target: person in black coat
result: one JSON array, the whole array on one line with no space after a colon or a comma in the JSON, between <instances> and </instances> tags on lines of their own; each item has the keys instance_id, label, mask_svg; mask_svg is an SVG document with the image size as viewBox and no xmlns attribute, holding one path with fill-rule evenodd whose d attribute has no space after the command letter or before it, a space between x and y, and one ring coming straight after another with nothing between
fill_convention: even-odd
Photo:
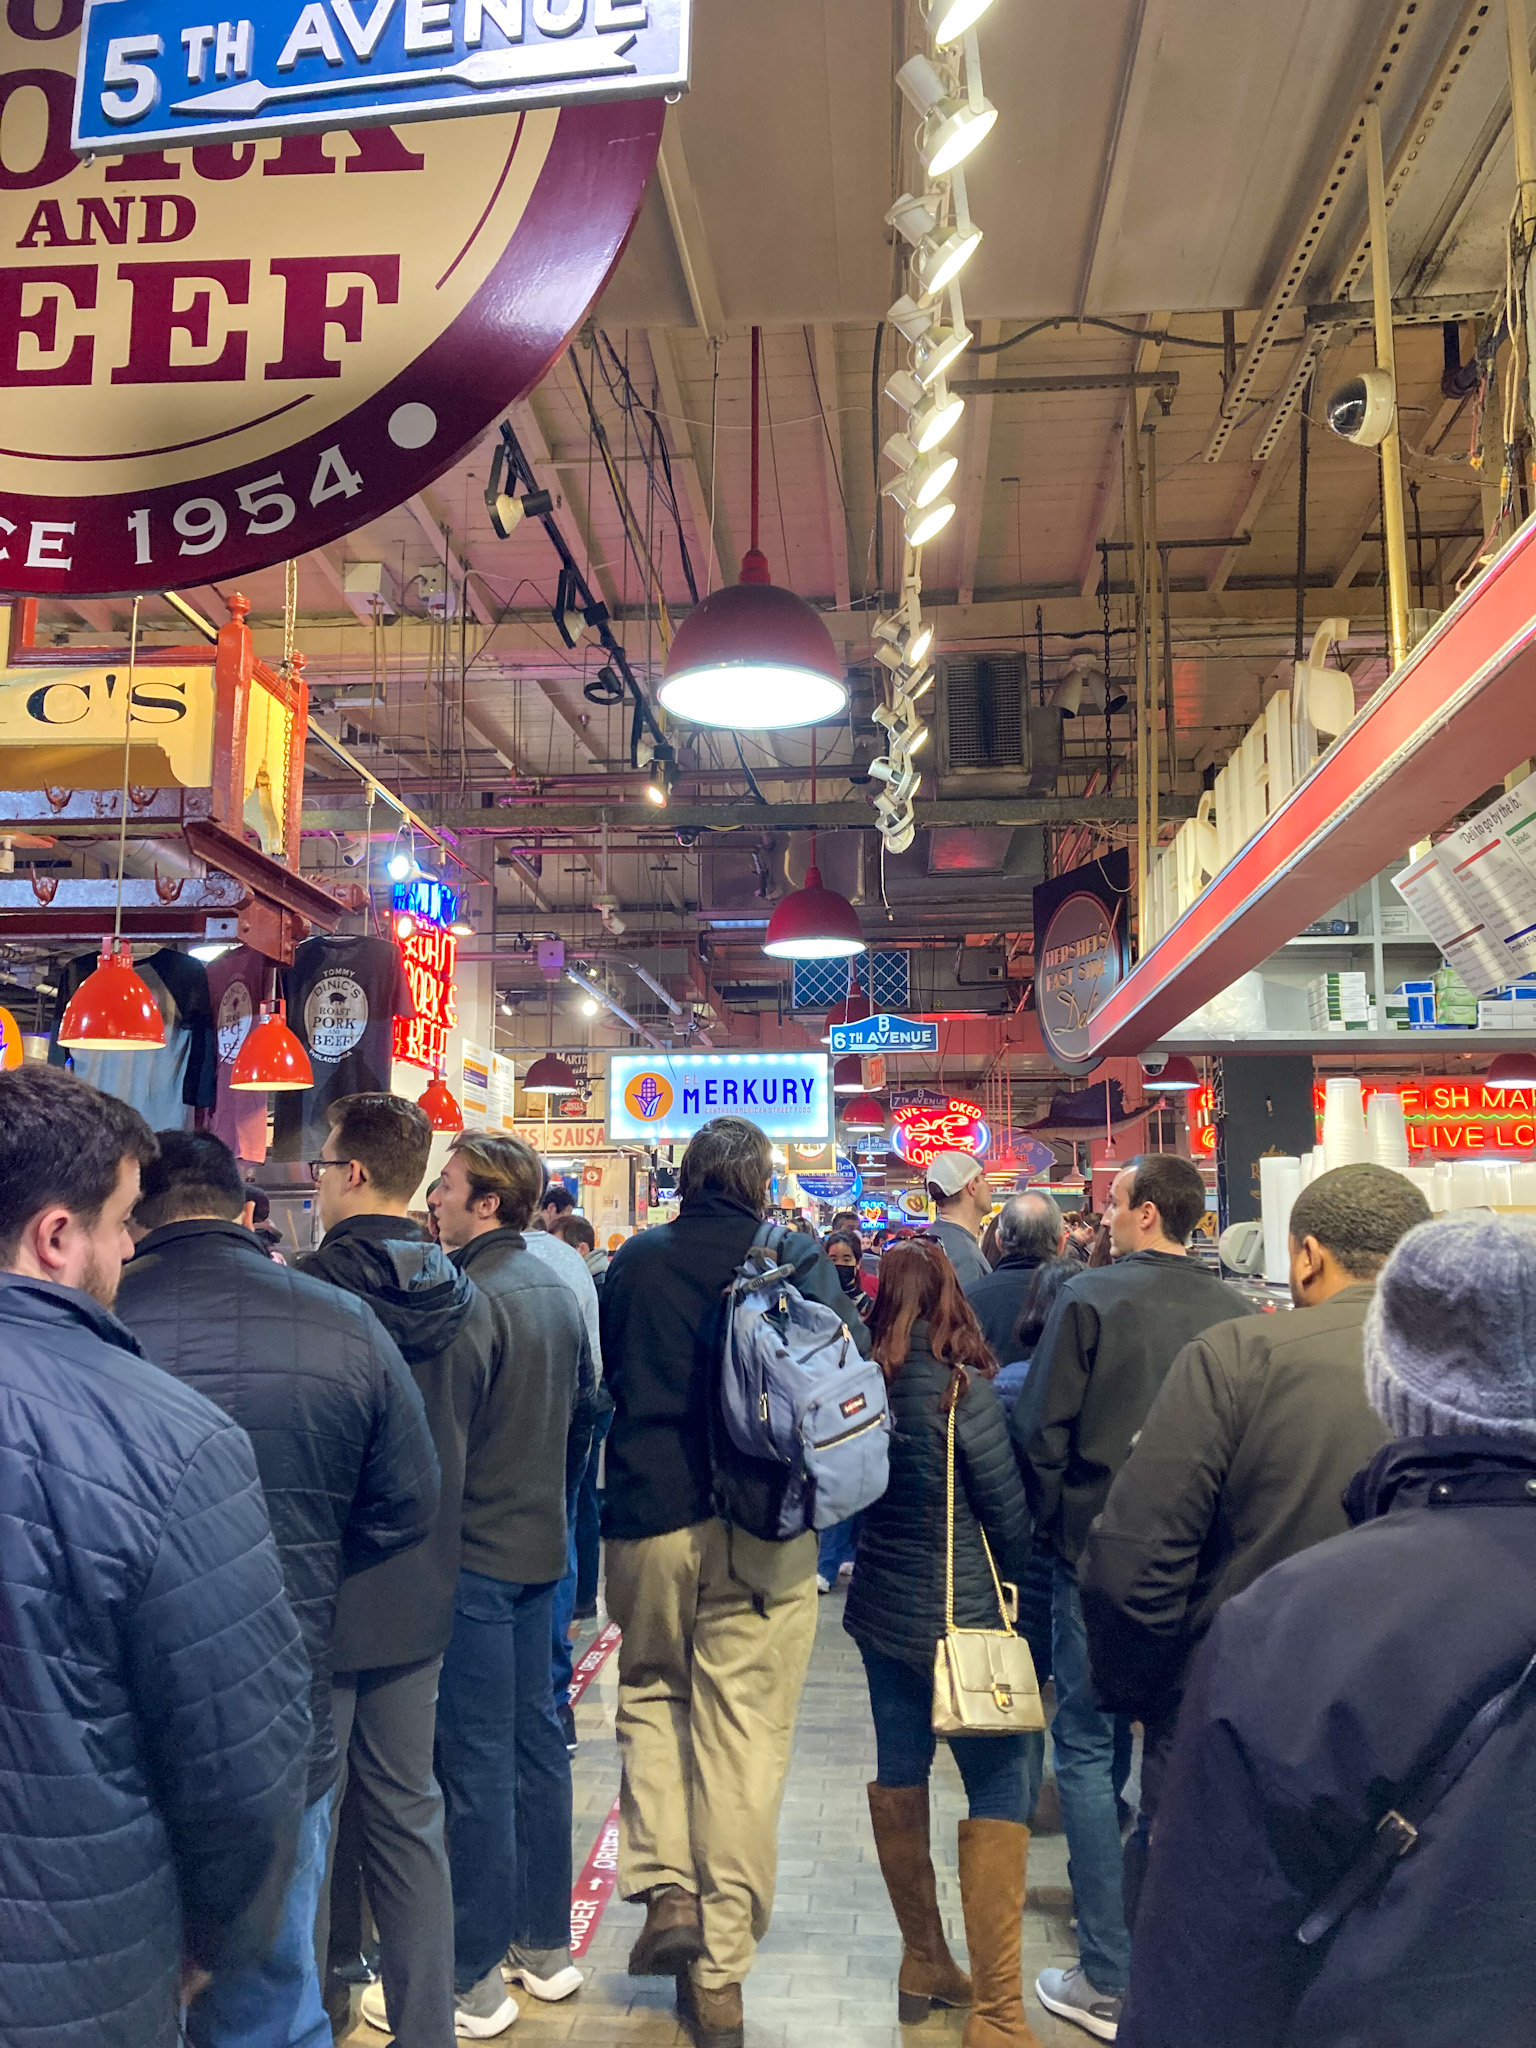
<instances>
[{"instance_id":1,"label":"person in black coat","mask_svg":"<svg viewBox=\"0 0 1536 2048\"><path fill-rule=\"evenodd\" d=\"M0 2039L10 2048L176 2048L183 1997L266 1952L294 1860L310 1758L309 1672L271 1534L250 1441L219 1407L157 1369L110 1308L131 1242L125 1229L155 1143L139 1113L61 1070L32 1066L0 1075L0 1710Z\"/></svg>"},{"instance_id":2,"label":"person in black coat","mask_svg":"<svg viewBox=\"0 0 1536 2048\"><path fill-rule=\"evenodd\" d=\"M1037 1268L1061 1255L1067 1240L1062 1215L1052 1196L1034 1191L1011 1195L995 1218L1000 1259L990 1274L967 1281L964 1289L991 1354L1003 1368L1025 1355L1014 1347L1014 1332Z\"/></svg>"},{"instance_id":3,"label":"person in black coat","mask_svg":"<svg viewBox=\"0 0 1536 2048\"><path fill-rule=\"evenodd\" d=\"M1002 1407L988 1382L997 1369L951 1264L935 1240L921 1237L886 1254L872 1325L873 1349L889 1383L893 1424L888 1490L864 1514L844 1621L865 1663L877 1744L877 1778L867 1789L880 1865L904 1941L897 2000L903 2021L921 2019L932 2005L971 2005L973 1984L950 1956L939 1911L930 1849L928 1783L935 1750L931 1716L935 1652L948 1623L948 1438L954 1422L953 1623L960 1628L996 1630L1003 1625L998 1579L1017 1585L1029 1565L1031 1522ZM996 2048L1032 2042L1021 1999L1020 1936L1032 1799L1026 1781L1038 1791L1043 1734L951 1736L948 1740L969 1797L969 1818L960 1825L959 1855L962 1902L975 1987L965 2042Z\"/></svg>"},{"instance_id":4,"label":"person in black coat","mask_svg":"<svg viewBox=\"0 0 1536 2048\"><path fill-rule=\"evenodd\" d=\"M337 1601L344 1575L387 1561L421 1543L432 1529L439 1506L438 1464L420 1395L394 1343L361 1300L274 1262L254 1232L238 1221L247 1198L233 1154L215 1135L174 1130L158 1134L159 1154L145 1171L136 1222L147 1229L120 1285L117 1311L158 1366L215 1402L250 1435L288 1593L310 1661L313 1735L304 1830L276 1946L259 1965L216 1981L190 2016L189 2039L212 2047L270 2025L273 2038L299 2043L326 2030L313 1933L339 1765L331 1707L331 1654Z\"/></svg>"},{"instance_id":5,"label":"person in black coat","mask_svg":"<svg viewBox=\"0 0 1536 2048\"><path fill-rule=\"evenodd\" d=\"M1418 1823L1418 1836L1320 1942L1301 1944L1297 1930L1367 1852L1388 1812L1413 1809L1415 1790L1488 1700L1516 1680L1536 1649L1536 1228L1527 1218L1468 1213L1414 1228L1387 1263L1365 1321L1366 1390L1395 1440L1351 1483L1345 1506L1355 1527L1276 1566L1220 1609L1193 1667L1159 1809L1136 1929L1120 2048L1334 2048L1371 2042L1399 2048L1527 2048L1536 2035L1531 1946L1536 1909L1536 1695L1529 1684L1470 1763Z\"/></svg>"}]
</instances>

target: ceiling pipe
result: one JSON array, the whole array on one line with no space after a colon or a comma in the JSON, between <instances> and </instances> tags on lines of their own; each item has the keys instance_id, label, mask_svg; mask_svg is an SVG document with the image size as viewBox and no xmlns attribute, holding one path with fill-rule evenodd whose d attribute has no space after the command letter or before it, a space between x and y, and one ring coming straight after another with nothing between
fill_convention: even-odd
<instances>
[{"instance_id":1,"label":"ceiling pipe","mask_svg":"<svg viewBox=\"0 0 1536 2048\"><path fill-rule=\"evenodd\" d=\"M586 977L573 967L567 966L565 972L568 979L611 1012L619 1021L646 1041L650 1046L659 1051L669 1050L661 1040L626 1010L598 983Z\"/></svg>"}]
</instances>

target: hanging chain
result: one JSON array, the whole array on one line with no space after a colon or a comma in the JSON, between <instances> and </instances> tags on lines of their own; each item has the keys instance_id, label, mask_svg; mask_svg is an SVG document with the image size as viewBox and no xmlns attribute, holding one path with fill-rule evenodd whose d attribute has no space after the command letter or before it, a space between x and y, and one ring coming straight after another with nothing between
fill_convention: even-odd
<instances>
[{"instance_id":1,"label":"hanging chain","mask_svg":"<svg viewBox=\"0 0 1536 2048\"><path fill-rule=\"evenodd\" d=\"M298 602L298 566L296 560L289 560L285 565L285 589L283 631L282 671L286 679L292 673Z\"/></svg>"}]
</instances>

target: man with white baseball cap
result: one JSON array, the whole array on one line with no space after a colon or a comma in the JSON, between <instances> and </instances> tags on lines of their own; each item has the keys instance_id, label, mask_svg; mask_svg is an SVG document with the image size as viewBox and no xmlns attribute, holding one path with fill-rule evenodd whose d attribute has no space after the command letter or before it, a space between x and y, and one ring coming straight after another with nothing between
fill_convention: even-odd
<instances>
[{"instance_id":1,"label":"man with white baseball cap","mask_svg":"<svg viewBox=\"0 0 1536 2048\"><path fill-rule=\"evenodd\" d=\"M936 1237L952 1262L963 1290L987 1276L991 1269L979 1250L979 1237L994 1205L980 1161L972 1155L953 1150L936 1154L925 1170L926 1189L938 1215L926 1234Z\"/></svg>"}]
</instances>

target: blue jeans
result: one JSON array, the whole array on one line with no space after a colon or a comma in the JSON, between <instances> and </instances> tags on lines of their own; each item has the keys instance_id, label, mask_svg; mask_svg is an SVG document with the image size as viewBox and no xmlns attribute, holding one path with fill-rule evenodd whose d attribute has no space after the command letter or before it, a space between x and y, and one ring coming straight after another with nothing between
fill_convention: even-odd
<instances>
[{"instance_id":1,"label":"blue jeans","mask_svg":"<svg viewBox=\"0 0 1536 2048\"><path fill-rule=\"evenodd\" d=\"M552 1587L550 1669L553 1702L557 1708L568 1706L574 1663L569 1634L576 1604L577 1570L576 1512L583 1472L574 1479L568 1488L566 1498L567 1569L564 1577Z\"/></svg>"},{"instance_id":2,"label":"blue jeans","mask_svg":"<svg viewBox=\"0 0 1536 2048\"><path fill-rule=\"evenodd\" d=\"M602 1448L612 1422L612 1409L595 1423L591 1448L578 1492L576 1516L577 1579L576 1609L587 1609L596 1606L600 1565L600 1504L598 1480Z\"/></svg>"},{"instance_id":3,"label":"blue jeans","mask_svg":"<svg viewBox=\"0 0 1536 2048\"><path fill-rule=\"evenodd\" d=\"M331 2027L322 2002L315 1948L315 1916L326 1865L333 1794L329 1791L310 1805L302 1818L295 1869L282 1902L280 1921L272 1949L262 1962L216 1977L187 2013L187 2038L194 2048L331 2048Z\"/></svg>"},{"instance_id":4,"label":"blue jeans","mask_svg":"<svg viewBox=\"0 0 1536 2048\"><path fill-rule=\"evenodd\" d=\"M509 1943L540 1950L568 1948L570 1933L572 1795L570 1761L549 1689L550 1616L553 1585L516 1585L461 1569L456 1596L453 1632L443 1662L436 1723L436 1773L445 1798L447 1847L454 1897L454 1989L464 1993L501 1962Z\"/></svg>"},{"instance_id":5,"label":"blue jeans","mask_svg":"<svg viewBox=\"0 0 1536 2048\"><path fill-rule=\"evenodd\" d=\"M830 1584L835 1584L839 1568L845 1563L851 1563L855 1555L861 1515L857 1514L824 1530L819 1535L817 1569L818 1575Z\"/></svg>"},{"instance_id":6,"label":"blue jeans","mask_svg":"<svg viewBox=\"0 0 1536 2048\"><path fill-rule=\"evenodd\" d=\"M928 1783L938 1741L932 1729L932 1682L929 1674L859 1644L867 1678L877 1746L877 1783L896 1788ZM952 1736L947 1739L966 1790L970 1817L1027 1824L1038 1794L1043 1763L1044 1735L1020 1733L1005 1735Z\"/></svg>"},{"instance_id":7,"label":"blue jeans","mask_svg":"<svg viewBox=\"0 0 1536 2048\"><path fill-rule=\"evenodd\" d=\"M1130 1942L1124 1907L1121 1839L1115 1783L1116 1718L1096 1707L1089 1681L1085 1627L1074 1572L1059 1556L1053 1560L1052 1636L1056 1710L1051 1729L1056 1777L1069 1855L1069 1875L1077 1910L1080 1958L1094 1989L1107 1996L1124 1995L1128 1981Z\"/></svg>"}]
</instances>

